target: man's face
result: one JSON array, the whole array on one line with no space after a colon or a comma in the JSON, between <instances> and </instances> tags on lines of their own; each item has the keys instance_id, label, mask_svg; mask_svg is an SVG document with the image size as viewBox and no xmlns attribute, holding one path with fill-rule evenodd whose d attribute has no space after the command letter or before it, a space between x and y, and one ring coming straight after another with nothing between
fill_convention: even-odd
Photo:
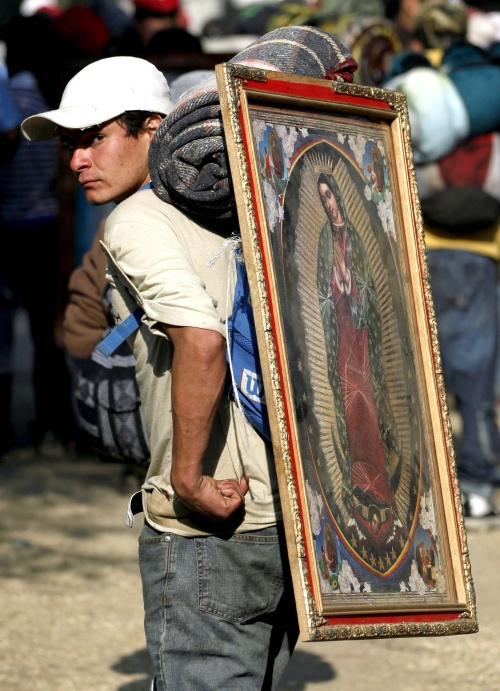
<instances>
[{"instance_id":1,"label":"man's face","mask_svg":"<svg viewBox=\"0 0 500 691\"><path fill-rule=\"evenodd\" d=\"M148 151L152 135L156 128L146 128L136 137L128 136L124 127L118 120L114 119L96 127L84 130L63 130L61 136L63 143L71 152L70 168L75 173L89 203L93 205L99 205L111 202L119 203L135 192L149 179L148 162Z\"/></svg>"}]
</instances>

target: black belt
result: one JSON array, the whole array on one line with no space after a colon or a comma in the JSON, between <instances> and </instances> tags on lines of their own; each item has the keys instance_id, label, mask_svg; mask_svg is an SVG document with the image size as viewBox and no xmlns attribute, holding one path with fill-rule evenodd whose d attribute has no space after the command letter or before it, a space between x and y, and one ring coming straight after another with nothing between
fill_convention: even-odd
<instances>
[{"instance_id":1,"label":"black belt","mask_svg":"<svg viewBox=\"0 0 500 691\"><path fill-rule=\"evenodd\" d=\"M127 510L126 525L130 528L132 528L134 524L134 516L139 513L143 513L142 489L132 495L129 501Z\"/></svg>"}]
</instances>

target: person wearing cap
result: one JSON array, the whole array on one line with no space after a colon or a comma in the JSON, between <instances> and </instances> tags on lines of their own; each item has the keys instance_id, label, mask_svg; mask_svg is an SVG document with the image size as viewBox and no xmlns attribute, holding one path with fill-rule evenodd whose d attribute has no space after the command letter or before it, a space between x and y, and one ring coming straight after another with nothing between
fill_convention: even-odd
<instances>
[{"instance_id":1,"label":"person wearing cap","mask_svg":"<svg viewBox=\"0 0 500 691\"><path fill-rule=\"evenodd\" d=\"M67 83L58 109L32 116L24 120L21 126L24 136L30 141L44 141L59 136L72 153L70 168L75 173L89 203L96 205L121 201L135 192L150 180L147 161L149 144L156 129L164 117L173 107L167 82L162 74L148 61L133 57L117 56L96 61L87 66Z\"/></svg>"},{"instance_id":2,"label":"person wearing cap","mask_svg":"<svg viewBox=\"0 0 500 691\"><path fill-rule=\"evenodd\" d=\"M143 510L145 521L139 540L139 560L144 598L146 638L155 673L155 689L275 689L289 660L299 634L284 533L272 448L242 416L236 404L224 392L227 377L225 312L231 308L235 274L232 252L221 234L155 194L149 185L148 149L160 116L171 111L167 82L150 63L146 68L140 59L117 57L102 60L85 68L68 83L59 109L26 119L21 128L27 139L40 140L60 135L72 152L70 164L90 203L119 202L106 221L104 248L108 258L107 277L112 289L112 307L116 322L124 323L140 304L143 312L138 329L127 338L136 359L136 373L151 450L151 462L141 491L130 498L129 518ZM143 125L134 136L125 129L137 111L144 113Z\"/></svg>"}]
</instances>

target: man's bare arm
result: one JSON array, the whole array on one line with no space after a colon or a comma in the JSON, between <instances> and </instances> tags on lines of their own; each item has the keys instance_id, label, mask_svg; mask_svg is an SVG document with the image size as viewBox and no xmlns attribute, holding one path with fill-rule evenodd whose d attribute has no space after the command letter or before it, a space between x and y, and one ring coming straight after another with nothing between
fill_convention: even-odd
<instances>
[{"instance_id":1,"label":"man's bare arm","mask_svg":"<svg viewBox=\"0 0 500 691\"><path fill-rule=\"evenodd\" d=\"M225 339L215 331L189 327L176 327L164 324L163 327L172 340L174 347L172 367L172 393L173 443L171 483L175 492L189 507L213 520L224 520L244 505L244 496L248 488L248 480L244 477L240 480L233 478L217 481L203 474L203 462L216 412L222 393L226 374Z\"/></svg>"}]
</instances>

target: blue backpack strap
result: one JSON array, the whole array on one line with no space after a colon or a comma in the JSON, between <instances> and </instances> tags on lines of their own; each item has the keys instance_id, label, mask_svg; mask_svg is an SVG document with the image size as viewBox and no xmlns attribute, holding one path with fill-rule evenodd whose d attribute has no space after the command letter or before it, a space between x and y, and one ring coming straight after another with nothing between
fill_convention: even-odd
<instances>
[{"instance_id":1,"label":"blue backpack strap","mask_svg":"<svg viewBox=\"0 0 500 691\"><path fill-rule=\"evenodd\" d=\"M230 396L235 400L246 418L261 435L270 442L271 436L267 408L265 399L255 326L246 267L242 256L241 249L237 248L235 252L237 276L234 295L232 315L227 319L228 335L228 340L226 357L231 375L232 382L229 391Z\"/></svg>"},{"instance_id":2,"label":"blue backpack strap","mask_svg":"<svg viewBox=\"0 0 500 691\"><path fill-rule=\"evenodd\" d=\"M96 347L105 357L109 357L127 338L138 329L141 323L141 318L144 313L143 309L139 307L130 314L130 315L117 325L111 331Z\"/></svg>"}]
</instances>

